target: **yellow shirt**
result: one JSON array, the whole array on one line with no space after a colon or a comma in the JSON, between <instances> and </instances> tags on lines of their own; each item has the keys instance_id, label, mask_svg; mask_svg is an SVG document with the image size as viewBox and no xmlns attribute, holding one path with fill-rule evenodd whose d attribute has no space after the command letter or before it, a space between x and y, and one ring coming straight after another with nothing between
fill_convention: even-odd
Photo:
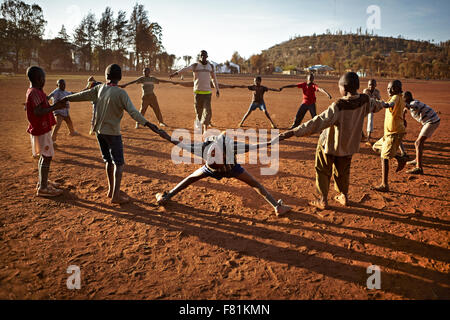
<instances>
[{"instance_id":1,"label":"yellow shirt","mask_svg":"<svg viewBox=\"0 0 450 320\"><path fill-rule=\"evenodd\" d=\"M384 135L388 135L400 133L405 133L406 131L404 126L403 115L403 111L405 104L404 100L402 95L394 95L388 103L395 103L394 107L386 109L385 113L384 130Z\"/></svg>"}]
</instances>

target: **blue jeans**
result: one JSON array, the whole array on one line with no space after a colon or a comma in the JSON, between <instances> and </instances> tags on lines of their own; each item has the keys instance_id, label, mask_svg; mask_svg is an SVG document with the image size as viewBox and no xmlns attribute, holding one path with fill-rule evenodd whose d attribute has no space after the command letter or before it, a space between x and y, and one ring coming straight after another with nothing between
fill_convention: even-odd
<instances>
[{"instance_id":1,"label":"blue jeans","mask_svg":"<svg viewBox=\"0 0 450 320\"><path fill-rule=\"evenodd\" d=\"M302 104L300 107L295 117L295 119L291 127L292 128L294 128L300 125L307 111L309 111L311 115L311 116L313 119L316 115L316 105L315 103L310 105Z\"/></svg>"}]
</instances>

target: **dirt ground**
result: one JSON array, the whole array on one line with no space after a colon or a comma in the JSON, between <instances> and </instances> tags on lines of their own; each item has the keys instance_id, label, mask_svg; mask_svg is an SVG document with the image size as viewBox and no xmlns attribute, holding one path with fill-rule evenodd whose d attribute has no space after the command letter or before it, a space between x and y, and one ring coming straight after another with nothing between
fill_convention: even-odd
<instances>
[{"instance_id":1,"label":"dirt ground","mask_svg":"<svg viewBox=\"0 0 450 320\"><path fill-rule=\"evenodd\" d=\"M183 178L198 168L198 164L173 164L170 157L172 146L147 129L136 130L132 119L125 113L122 124L126 164L122 189L133 198L132 203L121 206L111 205L105 198L107 187L103 163L95 137L88 135L91 112L90 102L71 103L71 116L81 136L71 138L64 123L61 129L55 156L51 166L50 178L62 184L64 195L53 199L36 198L37 161L32 158L26 116L22 106L28 84L24 76L0 77L1 102L0 187L0 299L450 299L449 207L450 147L450 82L404 81L404 88L439 112L441 126L426 145L424 176L411 176L404 172L390 172L391 193L371 192L370 187L380 182L380 158L362 143L360 152L353 156L350 193L351 206L343 207L331 200L331 210L317 211L307 205L315 193L314 156L318 135L306 138L294 138L281 142L279 172L273 176L260 176L259 165L244 165L277 199L281 198L295 209L285 217L277 218L268 204L248 186L232 179L217 181L211 178L198 182L177 196L164 208L155 205L155 193L171 188ZM160 83L155 89L169 133L176 128L193 128L194 113L192 89ZM252 95L247 89L222 89L220 98L213 97L213 123L218 129L235 128L248 107ZM266 94L267 107L275 122L283 129L289 126L301 101L299 89L285 89L282 93L270 92ZM87 76L48 75L44 92L51 93L57 78L66 78L67 90L77 91L84 87ZM381 290L367 290L367 268L372 264L381 268ZM70 264L81 268L81 290L68 290L66 284ZM408 114L407 152L412 155L420 126ZM247 128L271 128L261 111L255 111L247 121ZM289 78L266 78L262 84L275 88L302 80ZM219 83L252 84L251 77L224 77L219 75ZM316 82L338 98L337 80L320 80ZM137 107L140 103L140 86L131 84L126 90ZM382 136L384 114L375 114L375 138ZM322 111L331 103L325 95L318 93L318 111ZM387 81L379 81L378 86L385 100ZM156 120L150 108L146 115L151 122ZM330 199L335 195L331 185Z\"/></svg>"}]
</instances>

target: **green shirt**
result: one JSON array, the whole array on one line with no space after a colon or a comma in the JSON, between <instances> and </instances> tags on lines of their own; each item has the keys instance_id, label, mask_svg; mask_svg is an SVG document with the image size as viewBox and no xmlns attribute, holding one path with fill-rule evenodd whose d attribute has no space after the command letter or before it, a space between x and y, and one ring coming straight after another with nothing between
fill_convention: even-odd
<instances>
[{"instance_id":1,"label":"green shirt","mask_svg":"<svg viewBox=\"0 0 450 320\"><path fill-rule=\"evenodd\" d=\"M89 90L80 92L72 95L67 96L68 100L73 102L82 101L91 101L96 104L95 111L95 117L94 130L96 133L110 135L120 135L120 124L124 110L128 112L131 117L140 124L144 125L147 121L133 105L126 91L116 86L112 86L107 84L101 84Z\"/></svg>"},{"instance_id":2,"label":"green shirt","mask_svg":"<svg viewBox=\"0 0 450 320\"><path fill-rule=\"evenodd\" d=\"M156 78L151 76L149 77L142 76L136 80L136 83L138 83L142 84L142 88L143 96L148 95L154 94L153 89L154 91L154 84L159 84L159 80Z\"/></svg>"}]
</instances>

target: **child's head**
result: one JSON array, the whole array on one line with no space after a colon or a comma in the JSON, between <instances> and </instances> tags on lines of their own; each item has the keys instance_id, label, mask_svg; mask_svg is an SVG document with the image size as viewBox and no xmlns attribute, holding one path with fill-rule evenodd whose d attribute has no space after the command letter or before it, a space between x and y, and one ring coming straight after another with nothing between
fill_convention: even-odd
<instances>
[{"instance_id":1,"label":"child's head","mask_svg":"<svg viewBox=\"0 0 450 320\"><path fill-rule=\"evenodd\" d=\"M44 87L45 83L45 73L43 69L37 66L32 66L27 69L26 74L32 85L34 87L42 89Z\"/></svg>"},{"instance_id":2,"label":"child's head","mask_svg":"<svg viewBox=\"0 0 450 320\"><path fill-rule=\"evenodd\" d=\"M150 69L151 68L147 67L143 69L143 75L147 77L150 75Z\"/></svg>"},{"instance_id":3,"label":"child's head","mask_svg":"<svg viewBox=\"0 0 450 320\"><path fill-rule=\"evenodd\" d=\"M115 64L110 64L105 70L105 76L106 80L110 80L112 82L118 82L120 81L122 77L121 68L119 65Z\"/></svg>"},{"instance_id":4,"label":"child's head","mask_svg":"<svg viewBox=\"0 0 450 320\"><path fill-rule=\"evenodd\" d=\"M340 78L339 83L339 89L342 96L346 96L348 94L346 93L356 94L360 86L359 77L355 72L347 72Z\"/></svg>"},{"instance_id":5,"label":"child's head","mask_svg":"<svg viewBox=\"0 0 450 320\"><path fill-rule=\"evenodd\" d=\"M310 83L314 82L314 75L315 74L312 73L308 74L306 78L308 83Z\"/></svg>"},{"instance_id":6,"label":"child's head","mask_svg":"<svg viewBox=\"0 0 450 320\"><path fill-rule=\"evenodd\" d=\"M65 80L63 79L59 79L56 84L59 89L63 91L65 90L66 86Z\"/></svg>"},{"instance_id":7,"label":"child's head","mask_svg":"<svg viewBox=\"0 0 450 320\"><path fill-rule=\"evenodd\" d=\"M200 54L199 55L199 60L205 63L208 57L208 54L206 50L201 50Z\"/></svg>"},{"instance_id":8,"label":"child's head","mask_svg":"<svg viewBox=\"0 0 450 320\"><path fill-rule=\"evenodd\" d=\"M402 93L402 84L400 80L395 80L390 82L389 83L387 89L389 95L392 96L397 95Z\"/></svg>"},{"instance_id":9,"label":"child's head","mask_svg":"<svg viewBox=\"0 0 450 320\"><path fill-rule=\"evenodd\" d=\"M377 83L375 79L372 79L368 81L368 86L369 90L373 91L377 86Z\"/></svg>"},{"instance_id":10,"label":"child's head","mask_svg":"<svg viewBox=\"0 0 450 320\"><path fill-rule=\"evenodd\" d=\"M409 104L414 100L412 93L409 91L407 91L403 93L403 96L406 103Z\"/></svg>"},{"instance_id":11,"label":"child's head","mask_svg":"<svg viewBox=\"0 0 450 320\"><path fill-rule=\"evenodd\" d=\"M88 82L95 82L95 78L92 76L91 75L88 79Z\"/></svg>"},{"instance_id":12,"label":"child's head","mask_svg":"<svg viewBox=\"0 0 450 320\"><path fill-rule=\"evenodd\" d=\"M259 86L261 84L262 80L263 79L259 76L256 76L254 79L254 84Z\"/></svg>"}]
</instances>

